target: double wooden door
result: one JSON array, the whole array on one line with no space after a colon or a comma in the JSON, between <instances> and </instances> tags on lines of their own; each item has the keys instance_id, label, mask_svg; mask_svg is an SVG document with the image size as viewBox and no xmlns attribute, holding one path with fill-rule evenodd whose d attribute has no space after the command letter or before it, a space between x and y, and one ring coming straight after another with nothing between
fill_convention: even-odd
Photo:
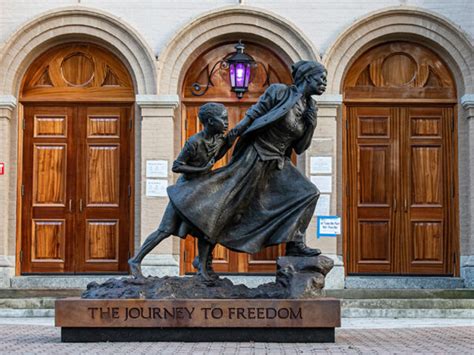
<instances>
[{"instance_id":1,"label":"double wooden door","mask_svg":"<svg viewBox=\"0 0 474 355\"><path fill-rule=\"evenodd\" d=\"M452 106L347 106L347 136L348 207L348 248L349 274L421 274L446 275L454 273L456 224L454 211L455 199L455 123Z\"/></svg>"},{"instance_id":2,"label":"double wooden door","mask_svg":"<svg viewBox=\"0 0 474 355\"><path fill-rule=\"evenodd\" d=\"M276 267L275 261L278 256L283 255L284 247L283 245L268 247L258 253L253 254L239 253L231 251L219 245L217 245L213 253L213 267L216 272L232 273L239 272L264 273L269 272L274 272ZM186 117L185 126L185 136L183 142L202 129L198 119L199 104L183 104L183 117ZM197 240L188 235L184 243L184 262L181 270L188 273L195 272L192 262L197 253ZM226 103L226 107L229 115L229 129L233 128L244 116L251 103L233 103L235 104ZM232 154L232 149L213 167L218 168L227 164Z\"/></svg>"},{"instance_id":3,"label":"double wooden door","mask_svg":"<svg viewBox=\"0 0 474 355\"><path fill-rule=\"evenodd\" d=\"M132 194L131 183L131 155L132 119L130 106L112 105L79 105L43 106L27 103L24 108L23 137L23 173L21 190L22 206L22 246L20 256L22 273L77 273L100 272L127 272L127 259L130 253L131 218L130 199Z\"/></svg>"}]
</instances>

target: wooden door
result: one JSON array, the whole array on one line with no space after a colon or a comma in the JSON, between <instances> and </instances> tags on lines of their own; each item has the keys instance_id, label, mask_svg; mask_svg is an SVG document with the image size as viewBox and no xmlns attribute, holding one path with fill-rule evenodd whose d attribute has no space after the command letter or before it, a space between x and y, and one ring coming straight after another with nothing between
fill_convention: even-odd
<instances>
[{"instance_id":1,"label":"wooden door","mask_svg":"<svg viewBox=\"0 0 474 355\"><path fill-rule=\"evenodd\" d=\"M350 251L351 269L355 273L380 274L452 274L454 253L451 238L455 229L451 212L454 201L452 146L454 128L452 107L377 107L358 106L349 108L349 150L350 192L350 216L349 245L354 246Z\"/></svg>"},{"instance_id":2,"label":"wooden door","mask_svg":"<svg viewBox=\"0 0 474 355\"><path fill-rule=\"evenodd\" d=\"M23 214L22 229L24 233L22 252L22 271L28 273L126 272L130 246L130 200L131 196L130 175L131 171L130 142L130 107L99 107L82 105L54 106L27 105L25 109L23 185Z\"/></svg>"},{"instance_id":3,"label":"wooden door","mask_svg":"<svg viewBox=\"0 0 474 355\"><path fill-rule=\"evenodd\" d=\"M132 250L133 232L132 194L133 138L132 110L134 99L133 84L126 68L113 54L98 46L85 43L70 43L51 48L38 57L30 67L24 77L20 97L24 110L24 122L21 132L23 139L23 149L21 189L19 200L21 207L21 227L18 233L21 249L19 254L21 273L48 273L127 272L127 259Z\"/></svg>"},{"instance_id":4,"label":"wooden door","mask_svg":"<svg viewBox=\"0 0 474 355\"><path fill-rule=\"evenodd\" d=\"M345 253L349 274L455 275L459 273L458 238L457 146L455 107L457 101L454 79L445 62L434 52L420 44L400 41L381 44L368 50L355 60L348 72L344 84L345 121L344 150L344 179Z\"/></svg>"},{"instance_id":5,"label":"wooden door","mask_svg":"<svg viewBox=\"0 0 474 355\"><path fill-rule=\"evenodd\" d=\"M203 89L214 64L230 53L235 51L234 46L238 39L234 42L221 44L211 49L199 57L191 66L186 75L182 91L182 104L181 111L183 127L182 144L191 136L201 129L197 114L200 106L207 102L219 102L225 105L229 113L229 130L233 127L244 117L247 110L259 97L271 83L281 82L291 84L291 76L288 65L277 55L269 49L251 42L244 42L246 46L245 52L249 54L259 63L254 70L248 91L240 101L230 89L228 74L225 69L216 70L211 77L212 83L204 94L202 89L197 96L193 94L196 83L200 83ZM251 255L233 252L221 246L216 246L213 255L214 260L213 267L217 272L226 273L238 273L242 272L257 273L267 273L275 271L275 258L283 254L284 245L267 248L261 252ZM181 273L189 273L196 272L191 263L197 254L197 241L191 236L181 243L181 262L180 267ZM230 160L231 150L225 157L216 164L215 168L223 166Z\"/></svg>"}]
</instances>

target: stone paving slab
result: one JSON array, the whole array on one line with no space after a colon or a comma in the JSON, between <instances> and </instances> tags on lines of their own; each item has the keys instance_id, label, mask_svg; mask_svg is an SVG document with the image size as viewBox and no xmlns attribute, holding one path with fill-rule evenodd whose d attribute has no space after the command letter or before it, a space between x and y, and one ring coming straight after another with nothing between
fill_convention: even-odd
<instances>
[{"instance_id":1,"label":"stone paving slab","mask_svg":"<svg viewBox=\"0 0 474 355\"><path fill-rule=\"evenodd\" d=\"M422 318L418 319L408 318L343 318L341 320L341 328L346 329L354 329L397 328L410 328L453 327L474 327L474 318L470 319L463 318L459 319L443 318ZM0 324L9 325L33 325L54 326L55 322L54 317L39 317L29 318L25 317L17 318L0 317Z\"/></svg>"},{"instance_id":2,"label":"stone paving slab","mask_svg":"<svg viewBox=\"0 0 474 355\"><path fill-rule=\"evenodd\" d=\"M336 344L252 343L213 343L209 342L199 343L87 343L66 344L60 342L60 330L50 326L28 325L0 325L0 354L7 354L65 354L144 354L148 353L159 354L188 354L192 355L207 354L336 354L399 354L403 353L446 354L474 354L474 327L395 328L375 329L337 329L336 334Z\"/></svg>"}]
</instances>

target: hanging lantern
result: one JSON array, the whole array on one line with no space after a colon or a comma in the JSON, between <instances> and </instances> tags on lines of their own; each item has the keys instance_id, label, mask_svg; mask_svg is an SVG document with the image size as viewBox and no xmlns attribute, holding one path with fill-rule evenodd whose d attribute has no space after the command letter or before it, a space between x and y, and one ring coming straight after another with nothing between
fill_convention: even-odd
<instances>
[{"instance_id":1,"label":"hanging lantern","mask_svg":"<svg viewBox=\"0 0 474 355\"><path fill-rule=\"evenodd\" d=\"M231 90L236 93L238 98L242 98L243 94L248 91L248 87L250 79L251 72L251 68L255 65L254 59L250 56L244 53L245 46L240 40L239 43L235 46L236 52L226 59L229 67L229 73L231 86Z\"/></svg>"},{"instance_id":2,"label":"hanging lantern","mask_svg":"<svg viewBox=\"0 0 474 355\"><path fill-rule=\"evenodd\" d=\"M236 52L230 54L225 57L214 64L208 75L206 84L202 84L198 82L193 83L191 93L195 96L203 96L213 84L212 77L216 71L223 70L227 70L229 74L231 89L239 99L242 98L244 93L247 92L251 77L251 71L256 68L258 64L261 64L266 76L263 86L269 86L269 74L265 66L263 63L257 62L249 55L244 53L245 46L240 40L239 43L235 46Z\"/></svg>"}]
</instances>

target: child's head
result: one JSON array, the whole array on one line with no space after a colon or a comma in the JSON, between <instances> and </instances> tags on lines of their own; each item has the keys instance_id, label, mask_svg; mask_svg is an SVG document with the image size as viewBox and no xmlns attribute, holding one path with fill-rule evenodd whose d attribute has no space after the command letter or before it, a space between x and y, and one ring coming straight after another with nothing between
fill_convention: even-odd
<instances>
[{"instance_id":1,"label":"child's head","mask_svg":"<svg viewBox=\"0 0 474 355\"><path fill-rule=\"evenodd\" d=\"M200 107L198 115L200 121L204 127L209 128L213 131L217 133L222 133L227 130L228 124L228 114L225 106L219 103L215 103L211 102L205 104Z\"/></svg>"}]
</instances>

